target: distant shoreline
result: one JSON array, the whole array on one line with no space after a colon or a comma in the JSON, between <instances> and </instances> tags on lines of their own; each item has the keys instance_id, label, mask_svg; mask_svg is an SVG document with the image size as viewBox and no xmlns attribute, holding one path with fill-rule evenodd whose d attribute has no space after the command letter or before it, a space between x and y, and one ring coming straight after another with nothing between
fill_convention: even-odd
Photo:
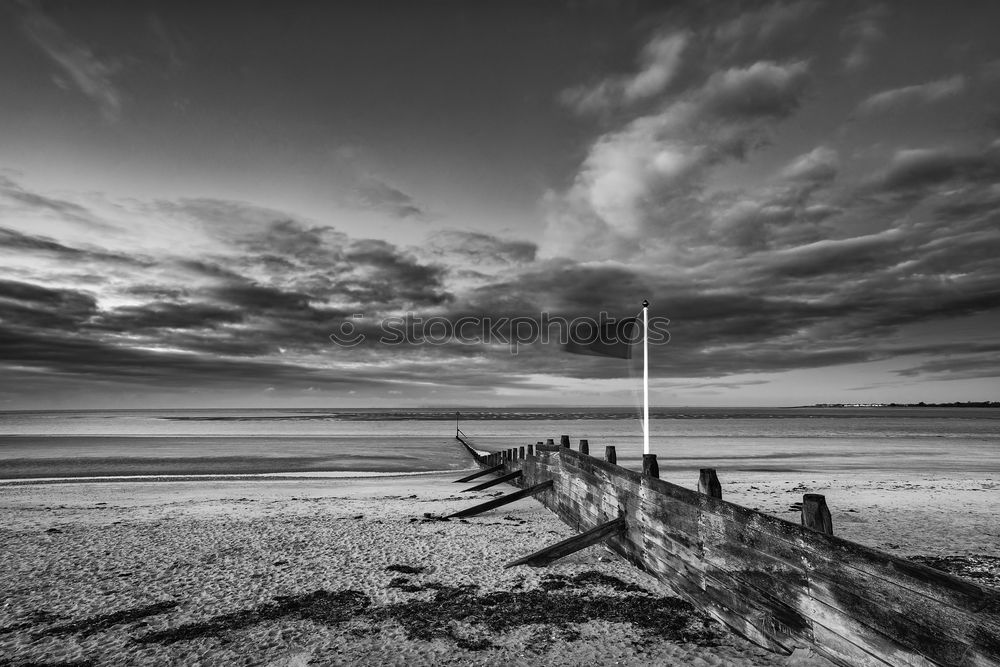
<instances>
[{"instance_id":1,"label":"distant shoreline","mask_svg":"<svg viewBox=\"0 0 1000 667\"><path fill-rule=\"evenodd\" d=\"M821 408L933 408L1000 408L1000 401L969 401L965 402L935 403L920 402L916 403L825 403L797 406L791 406L796 409Z\"/></svg>"}]
</instances>

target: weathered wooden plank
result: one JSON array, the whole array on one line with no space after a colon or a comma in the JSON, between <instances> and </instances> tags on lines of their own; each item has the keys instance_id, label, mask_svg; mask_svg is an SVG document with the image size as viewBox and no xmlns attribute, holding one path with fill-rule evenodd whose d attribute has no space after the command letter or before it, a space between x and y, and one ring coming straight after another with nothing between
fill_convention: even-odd
<instances>
[{"instance_id":1,"label":"weathered wooden plank","mask_svg":"<svg viewBox=\"0 0 1000 667\"><path fill-rule=\"evenodd\" d=\"M841 580L863 579L850 588L864 590L874 582L881 599L869 601L858 595L842 608L836 607L836 600L817 600L809 605L811 611L818 604L825 604L839 616L826 612L825 621L856 633L855 640L874 651L889 652L899 664L925 664L917 651L933 651L936 637L940 645L935 655L946 664L966 664L952 661L963 645L967 664L996 664L990 638L999 636L992 629L995 620L988 591L944 575L945 593L937 590L930 601L924 593L929 584L924 580L924 574L938 580L940 574L873 550L840 540L850 547L856 547L855 559L865 561L843 563L823 550L832 543L843 550L837 539L805 531L787 522L755 513L712 498L701 496L704 500L695 504L696 516L701 517L703 523L717 530L719 525L737 526L721 533L720 544L738 534L750 549L774 551L770 570L747 568L730 573L736 588L743 587L746 596L766 595L782 597L792 593L781 578L791 571L797 572L797 585L802 585L803 566L807 566L809 580L829 585L815 585L822 598L825 589ZM563 450L550 470L557 475L560 468L573 477L591 478L583 484L614 485L613 503L618 507L635 502L641 507L651 504L656 508L645 512L655 518L650 526L643 526L644 531L657 533L651 526L687 513L682 509L675 513L669 511L691 500L692 492L683 489L675 493L650 493L663 483L660 479L644 482L637 474L623 475L628 478L624 484L609 470L572 456ZM685 565L692 556L670 542L670 538L661 534L652 539L647 536L631 538L641 540L641 548L631 550L631 560L648 561L652 552L663 551L668 561L653 563L657 567L680 567L688 578L693 574ZM908 632L902 623L891 623L892 616L901 605L911 615L925 609L925 615L941 617L941 610L931 602L941 596L956 608L945 611L946 622L926 633L919 626ZM607 500L593 491L580 495L576 503L563 503L559 514L582 511L580 504L595 506L600 511ZM721 557L732 558L732 554L709 551L705 558L719 567ZM855 644L852 649L841 646L837 650L849 656L859 651L872 658L871 654ZM886 610L885 601L895 595L895 603ZM748 514L752 514L753 521L738 521ZM550 453L540 450L539 457L544 460ZM971 599L974 606L971 610L963 605ZM957 639L955 628L964 628ZM776 563L787 563L785 567L772 567ZM750 621L766 625L764 619ZM890 630L891 639L882 632ZM675 501L665 503L664 496ZM929 624L932 619L919 619Z\"/></svg>"},{"instance_id":2,"label":"weathered wooden plank","mask_svg":"<svg viewBox=\"0 0 1000 667\"><path fill-rule=\"evenodd\" d=\"M504 468L500 465L496 465L481 470L455 481L455 483L465 483L478 478L487 474L494 473Z\"/></svg>"},{"instance_id":3,"label":"weathered wooden plank","mask_svg":"<svg viewBox=\"0 0 1000 667\"><path fill-rule=\"evenodd\" d=\"M552 487L552 480L548 480L533 486L513 492L498 498L493 499L458 512L451 514L446 518L462 518L479 514L516 501L541 492Z\"/></svg>"},{"instance_id":4,"label":"weathered wooden plank","mask_svg":"<svg viewBox=\"0 0 1000 667\"><path fill-rule=\"evenodd\" d=\"M523 471L517 470L514 471L462 491L465 492L480 491L502 483L509 482L521 476Z\"/></svg>"},{"instance_id":5,"label":"weathered wooden plank","mask_svg":"<svg viewBox=\"0 0 1000 667\"><path fill-rule=\"evenodd\" d=\"M833 536L806 530L800 526L776 517L770 516L657 479L647 478L647 484L661 494L723 516L738 523L758 528L773 534L777 538L805 548L824 558L833 559L876 575L885 577L935 601L973 611L1000 612L1000 593L988 590L949 574L915 563ZM616 467L624 479L639 485L643 478L638 472ZM563 450L558 453L559 458L580 458L576 452ZM606 462L590 458L585 463L595 468L607 466Z\"/></svg>"},{"instance_id":6,"label":"weathered wooden plank","mask_svg":"<svg viewBox=\"0 0 1000 667\"><path fill-rule=\"evenodd\" d=\"M883 578L877 577L835 561L823 561L814 553L797 547L758 530L723 520L715 534L703 526L702 539L706 546L706 559L734 570L742 566L745 570L763 569L771 571L782 581L794 581L795 586L801 586L801 572L806 576L809 595L817 601L859 621L880 635L888 635L927 656L947 664L961 664L960 655L966 655L966 660L989 659L1000 663L1000 633L987 616L942 605L930 604L926 598Z\"/></svg>"},{"instance_id":7,"label":"weathered wooden plank","mask_svg":"<svg viewBox=\"0 0 1000 667\"><path fill-rule=\"evenodd\" d=\"M815 648L826 657L840 664L850 667L898 667L892 663L861 649L839 634L817 623L814 627Z\"/></svg>"},{"instance_id":8,"label":"weathered wooden plank","mask_svg":"<svg viewBox=\"0 0 1000 667\"><path fill-rule=\"evenodd\" d=\"M621 532L625 527L625 520L622 516L611 521L600 524L580 534L566 539L537 551L529 555L506 564L505 568L521 565L528 565L532 567L540 567L545 566L561 558L603 541L612 535Z\"/></svg>"}]
</instances>

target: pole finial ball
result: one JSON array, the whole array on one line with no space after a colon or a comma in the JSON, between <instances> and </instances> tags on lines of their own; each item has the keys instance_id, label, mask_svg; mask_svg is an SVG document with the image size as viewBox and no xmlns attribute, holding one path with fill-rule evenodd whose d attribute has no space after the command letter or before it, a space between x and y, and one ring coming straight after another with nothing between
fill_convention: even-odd
<instances>
[{"instance_id":1,"label":"pole finial ball","mask_svg":"<svg viewBox=\"0 0 1000 667\"><path fill-rule=\"evenodd\" d=\"M649 304L648 300L643 299L642 305L644 308L648 308Z\"/></svg>"}]
</instances>

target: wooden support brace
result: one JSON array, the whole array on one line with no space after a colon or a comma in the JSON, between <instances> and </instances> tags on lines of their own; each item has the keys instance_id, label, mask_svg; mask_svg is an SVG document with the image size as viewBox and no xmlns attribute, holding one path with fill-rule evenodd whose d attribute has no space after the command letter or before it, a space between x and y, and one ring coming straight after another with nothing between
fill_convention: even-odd
<instances>
[{"instance_id":1,"label":"wooden support brace","mask_svg":"<svg viewBox=\"0 0 1000 667\"><path fill-rule=\"evenodd\" d=\"M464 490L463 492L467 492L483 490L492 486L519 478L522 474L522 470L516 470L516 471L506 474L494 479Z\"/></svg>"},{"instance_id":2,"label":"wooden support brace","mask_svg":"<svg viewBox=\"0 0 1000 667\"><path fill-rule=\"evenodd\" d=\"M545 566L558 559L598 543L625 530L626 522L623 516L609 522L601 524L591 529L519 559L506 564L505 568L521 565L528 565L534 567L540 567Z\"/></svg>"},{"instance_id":3,"label":"wooden support brace","mask_svg":"<svg viewBox=\"0 0 1000 667\"><path fill-rule=\"evenodd\" d=\"M494 466L481 470L455 481L455 483L465 483L482 476L502 470L505 467L501 465L494 465Z\"/></svg>"},{"instance_id":4,"label":"wooden support brace","mask_svg":"<svg viewBox=\"0 0 1000 667\"><path fill-rule=\"evenodd\" d=\"M449 515L447 518L460 518L473 516L535 494L546 489L550 488L553 484L552 480L547 480L534 486L519 490L511 493L474 506Z\"/></svg>"}]
</instances>

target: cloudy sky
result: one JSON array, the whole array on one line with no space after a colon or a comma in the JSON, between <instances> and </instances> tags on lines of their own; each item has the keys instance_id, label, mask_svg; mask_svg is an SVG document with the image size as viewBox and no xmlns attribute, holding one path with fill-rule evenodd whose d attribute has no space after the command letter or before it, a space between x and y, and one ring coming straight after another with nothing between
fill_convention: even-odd
<instances>
[{"instance_id":1,"label":"cloudy sky","mask_svg":"<svg viewBox=\"0 0 1000 667\"><path fill-rule=\"evenodd\" d=\"M453 326L477 318L629 316L648 298L654 315L669 319L670 341L651 352L655 405L784 405L823 402L987 400L1000 397L1000 39L1000 4L993 2L814 2L751 3L535 2L22 2L9 0L0 8L0 408L630 404L632 382L626 362L564 353L556 341L508 345L465 328L459 341ZM423 342L383 336L387 325L407 316L434 323ZM334 344L332 332L358 340L352 347Z\"/></svg>"}]
</instances>

